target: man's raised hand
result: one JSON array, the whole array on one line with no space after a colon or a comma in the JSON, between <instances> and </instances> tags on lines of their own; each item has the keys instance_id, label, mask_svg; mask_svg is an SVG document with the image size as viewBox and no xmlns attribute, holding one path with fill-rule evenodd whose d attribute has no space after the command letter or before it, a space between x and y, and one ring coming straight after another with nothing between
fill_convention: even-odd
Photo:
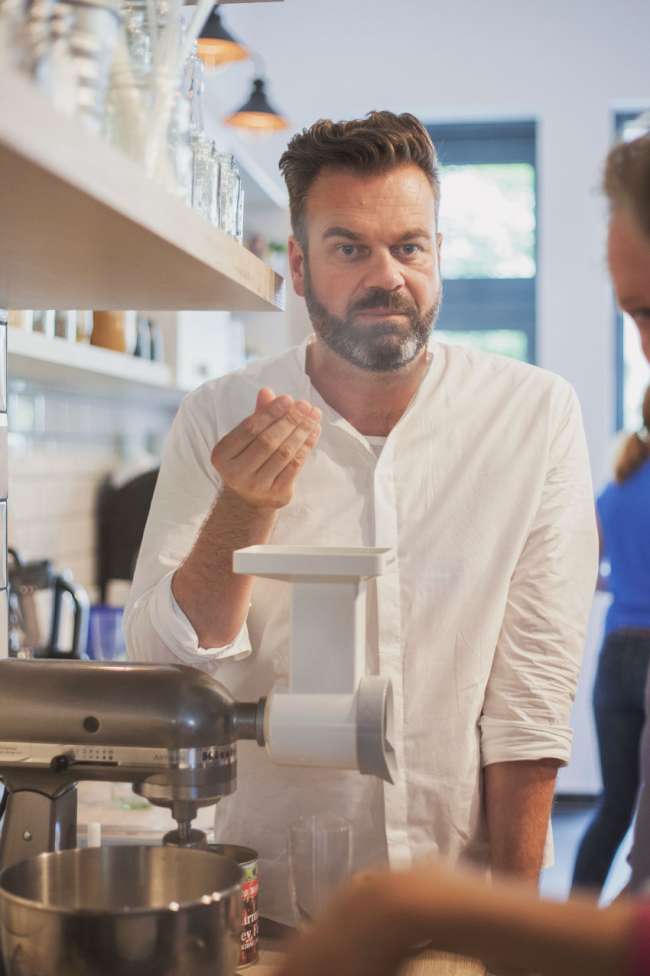
<instances>
[{"instance_id":1,"label":"man's raised hand","mask_svg":"<svg viewBox=\"0 0 650 976\"><path fill-rule=\"evenodd\" d=\"M264 387L258 394L255 411L217 443L213 450L211 459L227 490L252 507L278 509L288 504L291 500L298 475L320 435L320 410L303 400L296 401L288 395L275 396L272 390Z\"/></svg>"}]
</instances>

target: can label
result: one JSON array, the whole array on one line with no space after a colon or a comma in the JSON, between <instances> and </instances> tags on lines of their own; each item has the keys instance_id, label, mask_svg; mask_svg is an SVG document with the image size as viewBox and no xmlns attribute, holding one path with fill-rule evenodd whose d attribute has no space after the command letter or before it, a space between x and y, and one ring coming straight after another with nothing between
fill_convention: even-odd
<instances>
[{"instance_id":1,"label":"can label","mask_svg":"<svg viewBox=\"0 0 650 976\"><path fill-rule=\"evenodd\" d=\"M251 868L241 865L244 871L244 880L241 886L242 908L242 923L240 956L239 967L247 966L257 962L258 956L259 930L258 896L259 892L259 882L257 876L257 863L253 866L254 876L250 876Z\"/></svg>"},{"instance_id":2,"label":"can label","mask_svg":"<svg viewBox=\"0 0 650 976\"><path fill-rule=\"evenodd\" d=\"M225 856L237 861L243 872L243 877L241 885L241 907L242 905L240 956L237 968L239 969L253 965L258 961L259 947L259 918L258 905L259 885L257 852L249 848L226 844L209 844L208 849L215 853Z\"/></svg>"}]
</instances>

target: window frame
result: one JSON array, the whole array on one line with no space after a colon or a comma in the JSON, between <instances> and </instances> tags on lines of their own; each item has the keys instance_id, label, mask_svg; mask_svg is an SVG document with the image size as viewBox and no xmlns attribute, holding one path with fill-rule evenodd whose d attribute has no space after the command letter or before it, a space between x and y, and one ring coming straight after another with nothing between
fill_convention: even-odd
<instances>
[{"instance_id":1,"label":"window frame","mask_svg":"<svg viewBox=\"0 0 650 976\"><path fill-rule=\"evenodd\" d=\"M537 126L535 120L460 122L428 123L426 127L437 149L441 166L499 163L527 163L532 166L534 177L534 217L535 221L534 244L535 275L531 278L477 278L445 279L443 274L444 294L438 325L442 331L485 331L513 329L525 333L528 363L537 363L536 299L539 268L539 223L538 200L539 170L537 159Z\"/></svg>"}]
</instances>

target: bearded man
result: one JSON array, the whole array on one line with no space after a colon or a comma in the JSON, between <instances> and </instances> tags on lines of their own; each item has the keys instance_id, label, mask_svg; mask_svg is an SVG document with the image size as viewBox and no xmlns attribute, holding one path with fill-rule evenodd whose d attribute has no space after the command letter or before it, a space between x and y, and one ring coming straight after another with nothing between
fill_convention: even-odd
<instances>
[{"instance_id":1,"label":"bearded man","mask_svg":"<svg viewBox=\"0 0 650 976\"><path fill-rule=\"evenodd\" d=\"M232 551L253 544L390 547L396 555L386 573L369 586L366 671L392 679L395 700L398 779L392 787L352 772L274 766L254 743L240 746L238 791L217 808L218 840L254 846L261 854L262 912L279 921L291 921L287 880L286 830L289 820L325 810L348 817L354 828L354 868L432 855L481 859L497 871L536 880L542 866L556 772L570 752L569 718L596 572L597 546L589 466L577 399L566 381L527 364L431 341L441 296L441 237L437 230L440 185L436 152L424 127L412 115L377 111L358 121L320 121L292 139L280 163L289 190L292 224L289 255L293 287L306 301L315 334L280 356L206 384L185 399L171 431L139 558L126 623L131 659L191 664L216 676L238 699L255 700L288 673L289 588L276 581L232 574Z\"/></svg>"}]
</instances>

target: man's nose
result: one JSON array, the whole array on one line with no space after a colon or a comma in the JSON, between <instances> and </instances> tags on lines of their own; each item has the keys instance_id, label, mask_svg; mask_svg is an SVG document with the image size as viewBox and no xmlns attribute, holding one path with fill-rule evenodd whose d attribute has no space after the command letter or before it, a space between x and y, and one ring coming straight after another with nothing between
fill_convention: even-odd
<instances>
[{"instance_id":1,"label":"man's nose","mask_svg":"<svg viewBox=\"0 0 650 976\"><path fill-rule=\"evenodd\" d=\"M379 250L373 256L365 274L364 283L365 288L380 288L387 291L394 291L406 283L399 263L393 255L388 250Z\"/></svg>"}]
</instances>

